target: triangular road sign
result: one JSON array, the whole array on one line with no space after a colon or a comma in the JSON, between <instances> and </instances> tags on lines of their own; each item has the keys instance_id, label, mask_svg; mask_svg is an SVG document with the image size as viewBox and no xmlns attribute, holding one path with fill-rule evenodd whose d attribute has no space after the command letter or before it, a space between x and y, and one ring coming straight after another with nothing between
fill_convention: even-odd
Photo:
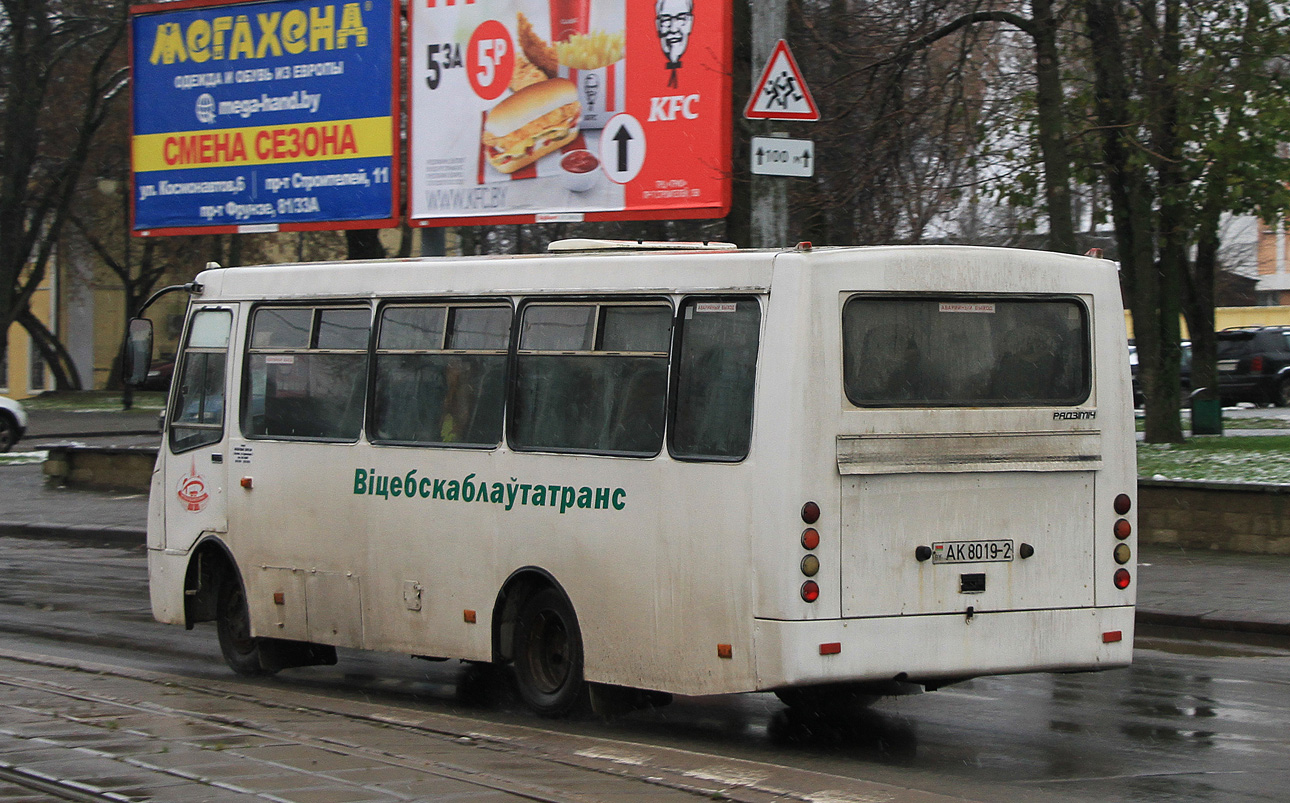
<instances>
[{"instance_id":1,"label":"triangular road sign","mask_svg":"<svg viewBox=\"0 0 1290 803\"><path fill-rule=\"evenodd\" d=\"M820 119L819 111L785 40L780 39L750 97L744 113L745 118L756 119L816 121Z\"/></svg>"}]
</instances>

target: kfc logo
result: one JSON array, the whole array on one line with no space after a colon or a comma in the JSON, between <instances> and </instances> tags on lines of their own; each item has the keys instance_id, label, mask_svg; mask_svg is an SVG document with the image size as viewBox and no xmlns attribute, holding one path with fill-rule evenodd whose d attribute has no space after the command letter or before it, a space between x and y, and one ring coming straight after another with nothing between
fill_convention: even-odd
<instances>
[{"instance_id":1,"label":"kfc logo","mask_svg":"<svg viewBox=\"0 0 1290 803\"><path fill-rule=\"evenodd\" d=\"M678 86L677 70L682 67L681 59L686 50L693 27L693 0L656 0L656 27L661 49L667 61L666 68L672 71L667 86L672 87Z\"/></svg>"}]
</instances>

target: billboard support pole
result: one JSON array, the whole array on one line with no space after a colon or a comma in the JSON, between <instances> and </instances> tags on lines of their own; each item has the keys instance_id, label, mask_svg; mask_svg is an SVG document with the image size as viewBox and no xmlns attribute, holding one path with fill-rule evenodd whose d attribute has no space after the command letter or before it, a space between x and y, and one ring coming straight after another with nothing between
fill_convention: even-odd
<instances>
[{"instance_id":1,"label":"billboard support pole","mask_svg":"<svg viewBox=\"0 0 1290 803\"><path fill-rule=\"evenodd\" d=\"M782 178L762 175L752 175L751 231L753 247L788 247L788 184ZM786 37L787 25L787 0L757 0L752 3L752 49L750 82L757 82L762 69L774 51L778 41ZM750 120L753 135L764 136L773 135L774 120Z\"/></svg>"}]
</instances>

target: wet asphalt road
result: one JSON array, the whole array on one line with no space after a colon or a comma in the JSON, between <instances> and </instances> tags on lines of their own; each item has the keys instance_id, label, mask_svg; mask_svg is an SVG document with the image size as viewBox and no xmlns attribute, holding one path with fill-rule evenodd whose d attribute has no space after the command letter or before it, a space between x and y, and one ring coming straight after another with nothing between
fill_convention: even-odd
<instances>
[{"instance_id":1,"label":"wet asphalt road","mask_svg":"<svg viewBox=\"0 0 1290 803\"><path fill-rule=\"evenodd\" d=\"M291 670L274 680L246 682L269 696L282 684L321 695L378 702L392 712L431 711L635 743L661 745L737 759L783 765L978 800L1023 801L1284 801L1290 778L1290 644L1202 642L1160 633L1140 635L1133 667L1099 674L1021 676L981 679L920 696L885 700L858 716L828 720L795 718L771 694L681 699L662 709L637 712L614 720L553 723L530 716L513 703L504 686L456 662L432 664L398 656L343 652L338 666ZM0 646L200 678L228 679L209 625L190 632L153 623L149 615L143 549L2 537L0 551Z\"/></svg>"}]
</instances>

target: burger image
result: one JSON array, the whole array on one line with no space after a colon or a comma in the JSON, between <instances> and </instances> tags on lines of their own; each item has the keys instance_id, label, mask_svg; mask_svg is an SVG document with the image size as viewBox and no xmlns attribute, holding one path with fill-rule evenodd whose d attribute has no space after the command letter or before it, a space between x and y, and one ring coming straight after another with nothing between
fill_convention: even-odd
<instances>
[{"instance_id":1,"label":"burger image","mask_svg":"<svg viewBox=\"0 0 1290 803\"><path fill-rule=\"evenodd\" d=\"M575 85L566 79L555 78L527 86L507 97L486 114L482 139L486 157L495 169L503 173L513 173L574 140L578 133L581 109Z\"/></svg>"}]
</instances>

